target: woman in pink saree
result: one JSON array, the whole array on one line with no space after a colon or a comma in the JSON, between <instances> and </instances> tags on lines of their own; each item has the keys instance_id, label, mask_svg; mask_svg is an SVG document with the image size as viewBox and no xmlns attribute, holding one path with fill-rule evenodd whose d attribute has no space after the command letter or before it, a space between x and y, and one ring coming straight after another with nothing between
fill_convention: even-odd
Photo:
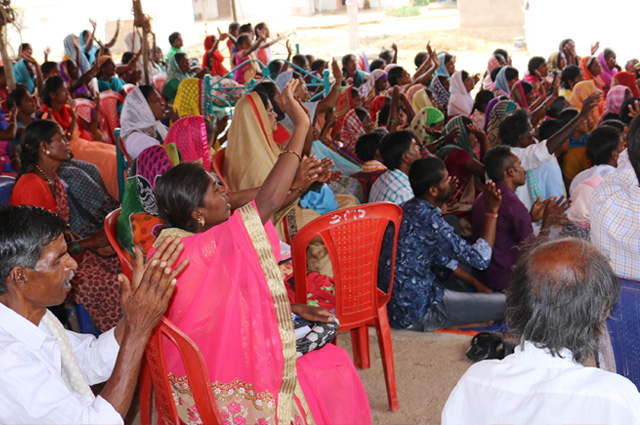
<instances>
[{"instance_id":1,"label":"woman in pink saree","mask_svg":"<svg viewBox=\"0 0 640 425\"><path fill-rule=\"evenodd\" d=\"M178 281L176 290L166 316L194 340L203 353L219 409L226 424L360 424L371 423L368 400L351 360L345 351L331 344L297 358L292 312L310 321L329 322L335 320L328 310L289 303L281 274L277 266L279 258L279 239L270 218L284 200L294 180L310 119L292 96L298 81L294 79L284 91L287 112L296 125L287 150L282 153L253 201L231 212L232 204L243 205L238 199L230 199L227 190L216 183L199 164L186 163L176 166L159 179L157 185L158 209L174 229L164 230L160 237L181 236L185 247L181 256L189 259L189 265ZM199 422L184 370L176 356L167 351L167 365L175 398L183 420L188 423Z\"/></svg>"}]
</instances>

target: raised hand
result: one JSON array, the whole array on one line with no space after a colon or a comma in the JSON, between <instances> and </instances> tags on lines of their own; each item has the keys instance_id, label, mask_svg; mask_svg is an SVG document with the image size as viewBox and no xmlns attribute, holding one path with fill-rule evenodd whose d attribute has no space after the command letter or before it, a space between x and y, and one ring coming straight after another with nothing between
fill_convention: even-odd
<instances>
[{"instance_id":1,"label":"raised hand","mask_svg":"<svg viewBox=\"0 0 640 425\"><path fill-rule=\"evenodd\" d=\"M341 84L343 80L343 75L339 65L335 58L333 58L331 64L332 74L336 82L337 83Z\"/></svg>"},{"instance_id":2,"label":"raised hand","mask_svg":"<svg viewBox=\"0 0 640 425\"><path fill-rule=\"evenodd\" d=\"M640 101L637 100L633 102L633 104L628 105L628 113L632 118L632 119L639 115L640 115Z\"/></svg>"},{"instance_id":3,"label":"raised hand","mask_svg":"<svg viewBox=\"0 0 640 425\"><path fill-rule=\"evenodd\" d=\"M601 100L603 95L601 91L596 91L587 97L587 98L583 103L580 113L583 117L588 117L590 112L598 105Z\"/></svg>"},{"instance_id":4,"label":"raised hand","mask_svg":"<svg viewBox=\"0 0 640 425\"><path fill-rule=\"evenodd\" d=\"M532 221L532 222L536 222L542 219L547 205L547 202L543 202L541 201L541 197L538 197L533 204L530 210L530 217Z\"/></svg>"},{"instance_id":5,"label":"raised hand","mask_svg":"<svg viewBox=\"0 0 640 425\"><path fill-rule=\"evenodd\" d=\"M485 184L485 189L483 192L483 198L485 202L485 212L492 214L497 214L501 204L502 200L501 191L496 187L495 183L491 180L487 180Z\"/></svg>"},{"instance_id":6,"label":"raised hand","mask_svg":"<svg viewBox=\"0 0 640 425\"><path fill-rule=\"evenodd\" d=\"M301 79L294 78L286 85L282 93L283 105L284 112L286 112L292 120L296 127L300 125L306 126L308 128L310 125L309 115L304 110L301 103L294 98L294 94L299 84L301 84Z\"/></svg>"},{"instance_id":7,"label":"raised hand","mask_svg":"<svg viewBox=\"0 0 640 425\"><path fill-rule=\"evenodd\" d=\"M565 199L564 195L557 199L553 197L549 199L545 210L543 215L543 219L542 228L546 229L550 227L555 224L559 224L566 219L566 211L570 205L570 201Z\"/></svg>"},{"instance_id":8,"label":"raised hand","mask_svg":"<svg viewBox=\"0 0 640 425\"><path fill-rule=\"evenodd\" d=\"M461 132L460 128L457 126L444 136L443 141L443 145L453 142L457 144L457 137L460 136Z\"/></svg>"},{"instance_id":9,"label":"raised hand","mask_svg":"<svg viewBox=\"0 0 640 425\"><path fill-rule=\"evenodd\" d=\"M595 54L599 48L600 43L601 42L597 41L592 45L591 46L591 55L595 55Z\"/></svg>"}]
</instances>

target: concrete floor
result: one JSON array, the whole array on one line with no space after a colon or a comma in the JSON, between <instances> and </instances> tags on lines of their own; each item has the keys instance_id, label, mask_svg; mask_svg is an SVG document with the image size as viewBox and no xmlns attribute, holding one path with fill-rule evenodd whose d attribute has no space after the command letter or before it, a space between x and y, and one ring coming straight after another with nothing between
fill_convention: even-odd
<instances>
[{"instance_id":1,"label":"concrete floor","mask_svg":"<svg viewBox=\"0 0 640 425\"><path fill-rule=\"evenodd\" d=\"M472 363L464 355L472 336L446 333L422 333L407 331L392 331L392 335L397 389L400 409L394 413L389 410L384 376L377 339L374 328L370 328L370 346L371 368L358 371L368 396L374 425L435 425L440 423L440 414L449 395L460 377ZM346 349L352 357L351 338L349 332L339 333L338 345ZM139 413L131 411L128 417L127 423L140 425Z\"/></svg>"}]
</instances>

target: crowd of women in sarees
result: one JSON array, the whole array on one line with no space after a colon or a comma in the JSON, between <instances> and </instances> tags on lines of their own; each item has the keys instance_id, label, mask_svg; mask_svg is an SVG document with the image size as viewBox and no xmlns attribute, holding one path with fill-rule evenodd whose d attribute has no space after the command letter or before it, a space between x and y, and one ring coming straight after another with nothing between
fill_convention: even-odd
<instances>
[{"instance_id":1,"label":"crowd of women in sarees","mask_svg":"<svg viewBox=\"0 0 640 425\"><path fill-rule=\"evenodd\" d=\"M485 151L500 144L499 127L502 120L516 109L528 109L533 129L566 108L579 108L593 92L602 92L602 103L589 114L588 131L610 118L625 120L640 109L637 61L629 61L623 69L611 47L579 57L574 41L562 40L557 51L530 59L526 70L513 67L508 52L500 48L490 55L485 70L468 70L451 52L422 51L415 58L416 73L413 77L397 63L397 53L386 51L372 61L348 53L331 72L332 90L313 102L294 71L280 66L252 89L224 76L223 56L216 48L225 35L206 37L202 71L193 70L187 54L177 51L166 65L156 59L157 49L152 52L154 75L167 73L164 84L144 85L130 79L136 63L117 65L105 49L88 48L86 38L70 35L64 39L65 55L48 79L40 81L32 71L33 58L24 54L15 74L25 82L9 95L9 105L15 105L17 112L0 121L0 134L6 135L18 153L5 161L8 170L21 159L11 203L38 205L60 214L69 224L69 246L80 265L74 281L73 301L86 306L100 332L108 329L120 320L120 267L101 229L106 215L120 205L117 233L126 258L133 261L136 246L146 256L159 238L175 233L184 236L192 262L178 288L168 317L189 334L209 357L208 365L217 402L231 423L337 423L368 423L370 419L367 397L347 353L331 345L297 356L292 335L291 309L282 272L287 267L279 264L281 243L290 244L299 229L321 215L366 201L360 181L349 177L353 173L385 170L380 160L358 158L358 141L367 134L412 129L423 156L439 156L458 184L446 209L459 221L462 235L470 236L471 206L483 187ZM181 233L159 213L157 193L159 179L181 164L197 163L213 175L214 153L225 146L220 179L234 207L228 222L196 235ZM299 156L299 170L284 199L264 226L253 199L283 156ZM131 161L121 199L118 191L116 148L104 136L97 91L115 88L125 99L118 107L122 144ZM329 294L333 272L324 244L314 239L306 252L311 278ZM185 422L198 422L182 369L171 361L172 380ZM284 93L301 102L311 124L300 152L291 152L298 132ZM216 104L234 103L232 119L219 107L212 116L206 111L203 74L214 68ZM260 58L274 41L265 40L264 24L259 35L250 32L251 47L255 44ZM571 148L583 148L576 163L588 167L583 137L571 138ZM78 98L96 101L89 114L78 114ZM302 57L313 70L329 67L329 63ZM35 135L39 130L43 140L19 143L19 134ZM237 30L230 27L229 46L234 53ZM57 126L38 129L43 119L51 120ZM285 87L297 86L293 96ZM241 32L254 31L244 24ZM124 91L125 78L131 87Z\"/></svg>"}]
</instances>

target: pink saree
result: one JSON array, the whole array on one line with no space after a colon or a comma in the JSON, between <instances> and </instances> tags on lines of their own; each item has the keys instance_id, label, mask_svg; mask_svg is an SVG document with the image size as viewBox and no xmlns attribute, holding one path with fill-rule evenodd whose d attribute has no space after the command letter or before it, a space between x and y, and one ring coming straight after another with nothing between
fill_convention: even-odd
<instances>
[{"instance_id":1,"label":"pink saree","mask_svg":"<svg viewBox=\"0 0 640 425\"><path fill-rule=\"evenodd\" d=\"M281 274L276 264L279 253L279 239L271 222L263 226L253 203L236 210L228 221L199 234L189 235L178 229L165 230L159 239L172 234L183 236L184 250L181 257L190 258L190 264L180 277L166 316L192 338L201 350L205 359L218 407L226 424L240 425L251 424L358 424L371 423L367 396L348 354L343 350L330 344L296 360L296 343L290 306ZM183 367L174 350L166 349L167 363L175 399L183 420L188 423L199 422Z\"/></svg>"},{"instance_id":2,"label":"pink saree","mask_svg":"<svg viewBox=\"0 0 640 425\"><path fill-rule=\"evenodd\" d=\"M211 161L207 136L205 121L202 116L185 116L176 121L169 130L165 139L164 145L174 143L180 154L180 161L197 161L203 164L207 171L211 171Z\"/></svg>"}]
</instances>

